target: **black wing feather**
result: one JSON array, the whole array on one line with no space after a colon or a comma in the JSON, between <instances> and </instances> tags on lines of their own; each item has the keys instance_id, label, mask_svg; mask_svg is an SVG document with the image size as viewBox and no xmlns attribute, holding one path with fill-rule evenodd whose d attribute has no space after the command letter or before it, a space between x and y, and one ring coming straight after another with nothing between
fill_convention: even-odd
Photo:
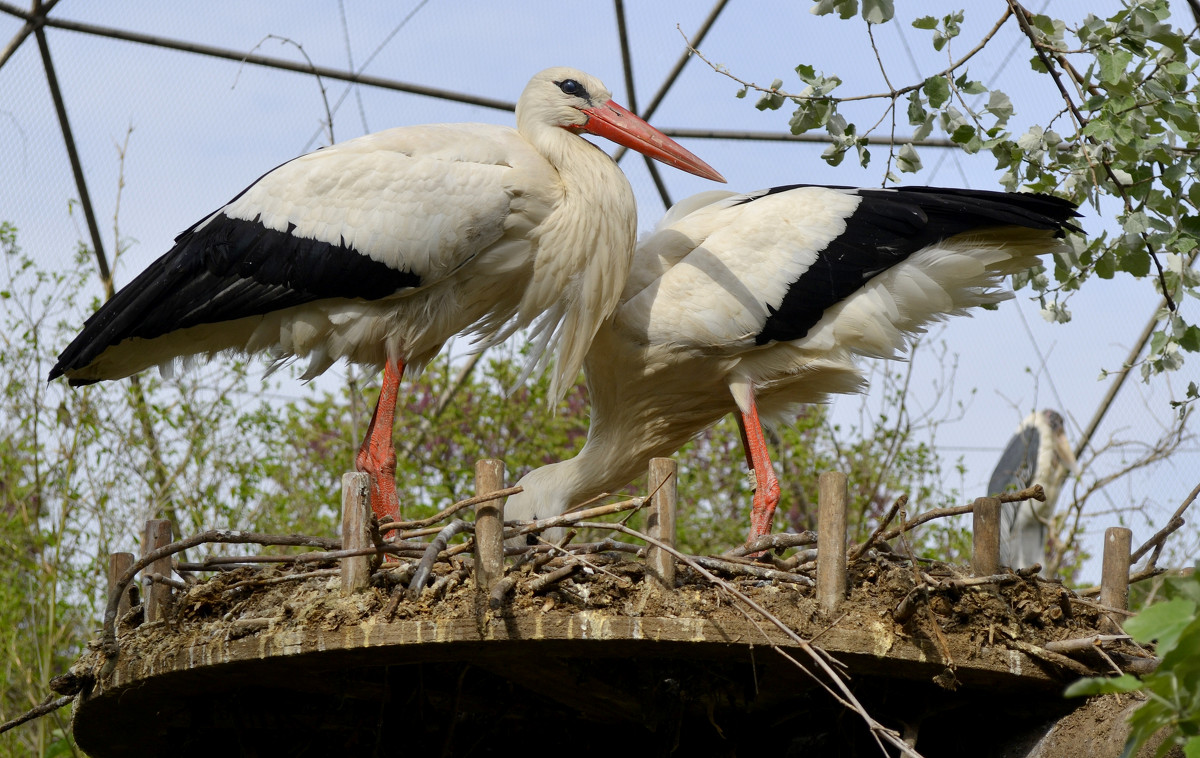
<instances>
[{"instance_id":1,"label":"black wing feather","mask_svg":"<svg viewBox=\"0 0 1200 758\"><path fill-rule=\"evenodd\" d=\"M868 280L920 250L955 235L977 229L1012 226L1051 231L1058 235L1078 229L1072 221L1077 215L1074 203L1048 195L924 187L885 189L861 189L833 187L859 195L863 199L846 223L846 230L821 251L807 271L792 283L779 308L768 306L770 314L756 340L756 344L800 339L823 317L825 311L851 295ZM814 185L789 185L747 198L745 202L792 189Z\"/></svg>"},{"instance_id":2,"label":"black wing feather","mask_svg":"<svg viewBox=\"0 0 1200 758\"><path fill-rule=\"evenodd\" d=\"M180 329L250 317L326 298L378 299L421 284L420 276L410 271L398 270L354 250L341 239L335 242L295 236L291 225L286 233L266 228L259 220L236 219L219 212L209 223L191 227L175 240L175 245L93 314L50 372L50 379L87 365L108 347L132 338L152 339Z\"/></svg>"}]
</instances>

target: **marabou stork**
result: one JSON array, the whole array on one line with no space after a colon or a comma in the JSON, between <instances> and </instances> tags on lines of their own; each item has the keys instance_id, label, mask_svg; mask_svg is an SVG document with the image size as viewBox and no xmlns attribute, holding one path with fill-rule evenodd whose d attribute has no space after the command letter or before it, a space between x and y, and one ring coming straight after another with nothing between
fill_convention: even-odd
<instances>
[{"instance_id":1,"label":"marabou stork","mask_svg":"<svg viewBox=\"0 0 1200 758\"><path fill-rule=\"evenodd\" d=\"M317 376L339 359L385 369L379 400L356 460L359 469L373 474L372 504L377 514L397 516L393 419L399 382L406 367L419 371L454 334L469 330L490 345L532 324L540 357L555 351L554 394L563 394L577 375L593 335L617 304L636 244L636 203L627 179L609 156L578 135L588 131L702 177L724 181L711 167L618 104L599 80L580 71L559 67L540 72L528 83L516 107L517 129L487 124L442 124L394 128L321 149L278 166L176 238L175 246L102 306L60 356L49 377L66 376L72 385L122 378L157 364L169 373L179 358L228 351L265 352L278 364L293 358L308 358L304 379Z\"/></svg>"},{"instance_id":2,"label":"marabou stork","mask_svg":"<svg viewBox=\"0 0 1200 758\"><path fill-rule=\"evenodd\" d=\"M1030 414L1023 420L1007 446L991 476L987 491L993 494L1020 490L1040 483L1045 493L1045 502L1031 500L1002 504L1000 558L1001 564L1016 569L1045 563L1049 522L1068 472L1078 473L1078 465L1066 435L1062 416L1054 410L1047 409Z\"/></svg>"},{"instance_id":3,"label":"marabou stork","mask_svg":"<svg viewBox=\"0 0 1200 758\"><path fill-rule=\"evenodd\" d=\"M801 404L826 401L830 394L863 391L866 383L856 357L898 358L906 350L909 336L923 331L932 322L1013 296L1001 286L1004 276L1036 266L1039 256L1067 249L1064 232L1074 229L1075 205L1052 196L924 187L873 189L794 185L740 195L717 191L703 193L676 205L638 249L615 315L600 328L585 361L592 415L587 441L575 458L536 469L517 482L525 491L506 500L506 520L554 516L601 493L615 491L642 473L651 457L668 456L727 413L737 413L749 465L756 479L750 539L769 533L780 490L766 448L760 419L780 424L793 416Z\"/></svg>"}]
</instances>

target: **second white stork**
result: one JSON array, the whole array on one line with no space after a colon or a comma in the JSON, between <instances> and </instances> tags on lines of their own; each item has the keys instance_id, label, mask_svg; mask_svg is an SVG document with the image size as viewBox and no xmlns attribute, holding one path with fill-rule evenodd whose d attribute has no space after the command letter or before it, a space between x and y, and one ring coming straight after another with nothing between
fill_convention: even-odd
<instances>
[{"instance_id":1,"label":"second white stork","mask_svg":"<svg viewBox=\"0 0 1200 758\"><path fill-rule=\"evenodd\" d=\"M399 383L405 369L420 370L454 334L467 330L493 342L532 324L543 353L556 348L555 393L564 392L577 375L595 331L617 305L636 242L636 208L631 186L613 160L578 135L593 133L700 176L724 181L712 168L617 103L599 80L571 68L550 68L534 76L517 102L517 129L487 124L444 124L396 128L344 142L295 159L271 171L176 238L175 245L92 315L49 373L79 384L122 378L158 364L170 371L179 358L227 351L265 352L278 362L307 357L306 379L320 374L340 359L385 369L379 400L356 463L375 478L371 503L379 515L397 515L393 418Z\"/></svg>"},{"instance_id":2,"label":"second white stork","mask_svg":"<svg viewBox=\"0 0 1200 758\"><path fill-rule=\"evenodd\" d=\"M1079 473L1077 462L1066 435L1063 417L1055 410L1045 409L1031 414L1024 419L1009 442L989 481L988 491L993 494L1016 491L1038 484L1044 488L1045 500L1041 502L1033 500L1002 504L1000 558L1002 565L1017 569L1045 563L1049 523L1068 472Z\"/></svg>"},{"instance_id":3,"label":"second white stork","mask_svg":"<svg viewBox=\"0 0 1200 758\"><path fill-rule=\"evenodd\" d=\"M1074 229L1075 205L1051 196L935 188L863 189L794 185L745 194L707 192L678 204L640 245L616 313L599 331L585 362L592 418L586 443L575 458L535 469L518 482L525 490L506 501L505 519L551 517L604 492L613 492L644 472L650 458L670 455L728 412L738 415L749 463L757 481L749 539L769 533L780 490L765 444L761 421L784 422L803 404L826 401L830 394L863 391L866 382L856 357L900 358L910 338L934 321L1013 296L1001 287L1004 276L1033 267L1041 256L1069 248L1063 234Z\"/></svg>"}]
</instances>

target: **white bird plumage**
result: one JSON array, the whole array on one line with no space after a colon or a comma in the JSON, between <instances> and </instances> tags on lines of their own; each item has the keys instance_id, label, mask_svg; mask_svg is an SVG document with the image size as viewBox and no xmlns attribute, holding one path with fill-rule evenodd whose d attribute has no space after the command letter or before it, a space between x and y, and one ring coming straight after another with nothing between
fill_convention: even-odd
<instances>
[{"instance_id":1,"label":"white bird plumage","mask_svg":"<svg viewBox=\"0 0 1200 758\"><path fill-rule=\"evenodd\" d=\"M603 492L613 492L644 472L650 457L669 455L728 412L739 414L752 447L760 418L773 423L786 422L802 404L825 401L830 394L861 391L866 387L858 356L896 358L905 352L908 339L934 321L1012 297L1001 287L1004 276L1036 265L1038 256L1066 249L1062 232L1073 227L1074 205L1051 197L936 189L866 190L813 186L794 186L741 195L711 191L684 201L670 211L655 231L640 243L615 315L600 328L585 362L592 418L586 443L575 458L535 469L518 482L525 490L507 500L504 517L519 520L556 515ZM753 463L758 481L753 535L768 532L778 488L762 442Z\"/></svg>"},{"instance_id":2,"label":"white bird plumage","mask_svg":"<svg viewBox=\"0 0 1200 758\"><path fill-rule=\"evenodd\" d=\"M280 165L178 237L175 246L105 304L61 355L49 378L64 375L74 384L121 378L155 365L170 369L178 359L227 351L266 352L278 361L307 357L306 379L316 376L340 359L385 369L381 406L392 402L404 368L421 369L453 335L468 330L490 344L532 324L543 353L555 353L554 394L563 394L576 377L593 334L615 307L628 270L636 238L636 202L626 177L607 155L577 135L587 130L695 174L723 181L709 166L616 103L599 79L561 66L535 74L517 103L517 129L488 124L444 124L395 128L328 147ZM396 499L386 459L393 460L390 409L378 410L358 461L387 492L373 492L373 503Z\"/></svg>"},{"instance_id":3,"label":"white bird plumage","mask_svg":"<svg viewBox=\"0 0 1200 758\"><path fill-rule=\"evenodd\" d=\"M1079 473L1077 462L1066 435L1063 417L1055 410L1045 409L1030 414L1021 423L1006 447L991 476L988 489L992 494L1016 491L1038 484L1042 485L1045 497L1043 501L1027 500L1002 504L1000 559L1002 565L1016 569L1027 568L1036 564L1045 565L1050 520L1068 473Z\"/></svg>"}]
</instances>

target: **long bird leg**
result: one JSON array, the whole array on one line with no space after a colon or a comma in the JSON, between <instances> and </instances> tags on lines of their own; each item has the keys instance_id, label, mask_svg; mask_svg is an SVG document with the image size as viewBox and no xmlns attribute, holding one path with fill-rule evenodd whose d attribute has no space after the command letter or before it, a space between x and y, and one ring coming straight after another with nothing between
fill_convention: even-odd
<instances>
[{"instance_id":1,"label":"long bird leg","mask_svg":"<svg viewBox=\"0 0 1200 758\"><path fill-rule=\"evenodd\" d=\"M755 475L756 487L753 501L751 519L751 530L746 542L770 533L774 513L780 499L781 490L771 462L753 394L751 392L748 412L739 412L738 421L747 462Z\"/></svg>"},{"instance_id":2,"label":"long bird leg","mask_svg":"<svg viewBox=\"0 0 1200 758\"><path fill-rule=\"evenodd\" d=\"M379 519L389 515L393 520L399 520L400 514L395 482L396 455L393 440L394 419L399 387L405 366L404 362L397 359L388 361L385 366L379 398L364 440L356 456L357 470L371 475L372 483L370 495L372 510Z\"/></svg>"}]
</instances>

